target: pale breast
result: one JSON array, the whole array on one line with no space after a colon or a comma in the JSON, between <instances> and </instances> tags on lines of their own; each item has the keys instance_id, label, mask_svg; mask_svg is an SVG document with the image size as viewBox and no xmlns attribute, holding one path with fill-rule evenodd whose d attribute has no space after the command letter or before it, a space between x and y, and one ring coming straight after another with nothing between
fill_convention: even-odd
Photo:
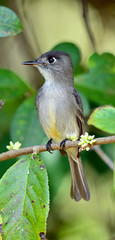
<instances>
[{"instance_id":1,"label":"pale breast","mask_svg":"<svg viewBox=\"0 0 115 240\"><path fill-rule=\"evenodd\" d=\"M36 104L38 111L39 118L42 126L46 134L49 138L53 138L56 141L60 141L67 137L67 136L76 135L76 138L79 134L79 131L76 119L75 101L74 100L73 95L69 94L69 97L67 92L63 89L58 88L54 87L50 88L43 86L38 93L38 97L36 101Z\"/></svg>"}]
</instances>

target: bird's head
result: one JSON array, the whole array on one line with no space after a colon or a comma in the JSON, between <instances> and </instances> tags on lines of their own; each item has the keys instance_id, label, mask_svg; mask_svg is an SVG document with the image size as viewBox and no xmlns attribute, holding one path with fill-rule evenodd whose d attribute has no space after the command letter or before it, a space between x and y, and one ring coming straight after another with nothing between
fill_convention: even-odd
<instances>
[{"instance_id":1,"label":"bird's head","mask_svg":"<svg viewBox=\"0 0 115 240\"><path fill-rule=\"evenodd\" d=\"M32 65L38 68L38 69L42 75L45 79L47 81L66 81L66 84L69 80L71 83L71 79L73 82L73 69L72 62L70 57L67 53L59 51L51 51L43 54L37 59L33 61L31 61L23 62L24 65Z\"/></svg>"}]
</instances>

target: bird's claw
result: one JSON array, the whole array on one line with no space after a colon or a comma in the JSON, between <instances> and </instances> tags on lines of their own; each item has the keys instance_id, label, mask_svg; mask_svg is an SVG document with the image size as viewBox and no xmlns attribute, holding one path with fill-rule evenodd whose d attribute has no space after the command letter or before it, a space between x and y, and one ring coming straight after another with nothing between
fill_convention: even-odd
<instances>
[{"instance_id":1,"label":"bird's claw","mask_svg":"<svg viewBox=\"0 0 115 240\"><path fill-rule=\"evenodd\" d=\"M64 138L66 139L62 140L61 144L60 142L60 146L63 150L65 148L65 144L67 140L68 142L68 138Z\"/></svg>"},{"instance_id":2,"label":"bird's claw","mask_svg":"<svg viewBox=\"0 0 115 240\"><path fill-rule=\"evenodd\" d=\"M52 142L52 138L47 142L46 147L47 151L52 154L51 150L52 150L51 146Z\"/></svg>"}]
</instances>

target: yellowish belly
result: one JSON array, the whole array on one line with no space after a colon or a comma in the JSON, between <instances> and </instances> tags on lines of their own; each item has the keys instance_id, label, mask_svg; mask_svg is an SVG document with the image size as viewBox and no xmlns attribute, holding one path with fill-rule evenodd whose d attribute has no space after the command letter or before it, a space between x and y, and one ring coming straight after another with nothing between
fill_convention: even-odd
<instances>
[{"instance_id":1,"label":"yellowish belly","mask_svg":"<svg viewBox=\"0 0 115 240\"><path fill-rule=\"evenodd\" d=\"M50 137L51 138L55 141L61 141L62 139L62 134L59 130L56 125L56 121L55 116L52 116L51 118L50 125L48 130L48 134Z\"/></svg>"}]
</instances>

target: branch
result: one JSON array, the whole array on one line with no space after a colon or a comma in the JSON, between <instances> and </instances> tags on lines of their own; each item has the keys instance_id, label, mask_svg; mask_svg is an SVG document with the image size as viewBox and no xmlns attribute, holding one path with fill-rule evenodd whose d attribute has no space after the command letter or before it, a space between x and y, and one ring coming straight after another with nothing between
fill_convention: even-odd
<instances>
[{"instance_id":1,"label":"branch","mask_svg":"<svg viewBox=\"0 0 115 240\"><path fill-rule=\"evenodd\" d=\"M105 152L99 147L101 146L94 146L92 149L96 152L101 159L105 162L112 171L114 170L114 164L107 154L105 154Z\"/></svg>"},{"instance_id":2,"label":"branch","mask_svg":"<svg viewBox=\"0 0 115 240\"><path fill-rule=\"evenodd\" d=\"M12 150L5 152L1 153L0 156L0 161L2 161L13 158L23 155L29 154L32 153L38 153L42 152L47 151L46 145L37 145L35 146L28 147L24 148L21 148L17 150ZM89 147L93 147L94 145L98 145L111 143L115 143L115 136L108 136L110 137L95 138L95 142ZM70 148L74 148L79 147L79 141L70 141L68 140L65 145L66 150L67 149ZM60 147L60 143L54 143L51 146L53 151L54 150L61 150L62 148Z\"/></svg>"},{"instance_id":3,"label":"branch","mask_svg":"<svg viewBox=\"0 0 115 240\"><path fill-rule=\"evenodd\" d=\"M89 37L93 47L94 51L96 50L94 37L91 31L88 19L88 16L87 11L88 13L87 8L87 0L80 0L82 1L83 15L84 19L88 34L89 34Z\"/></svg>"}]
</instances>

